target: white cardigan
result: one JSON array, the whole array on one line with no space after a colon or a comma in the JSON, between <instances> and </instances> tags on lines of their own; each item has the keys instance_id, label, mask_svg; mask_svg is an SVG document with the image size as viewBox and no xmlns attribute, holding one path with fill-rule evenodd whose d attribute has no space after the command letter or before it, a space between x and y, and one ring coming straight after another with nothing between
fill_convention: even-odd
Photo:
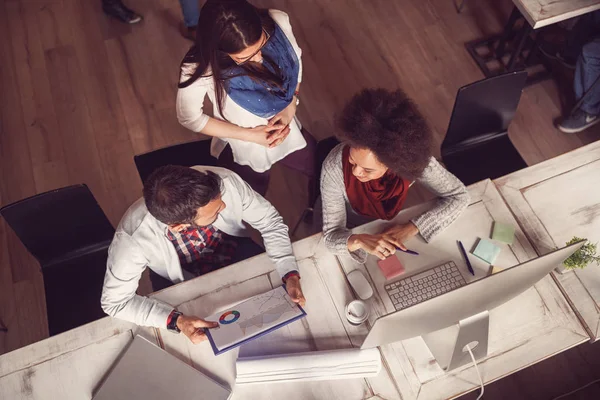
<instances>
[{"instance_id":1,"label":"white cardigan","mask_svg":"<svg viewBox=\"0 0 600 400\"><path fill-rule=\"evenodd\" d=\"M270 169L273 164L290 154L306 146L306 142L301 134L298 122L295 118L290 124L290 134L281 144L273 148L267 148L257 144L234 139L221 139L216 137L212 138L211 152L213 156L218 157L227 144L230 144L235 162L241 165L247 165L257 172L264 172ZM224 120L218 109L212 75L199 78L189 86L178 90L176 104L178 121L187 128L195 132L200 132L205 126L209 118L203 111L203 102L207 94L213 106L213 114L216 118ZM269 120L253 114L235 103L230 97L226 96L224 100L223 112L228 121L241 127L250 128L267 124ZM302 81L302 72L301 51L293 34L288 15L282 11L274 10L269 10L270 15L286 36L296 53L300 64L298 82ZM183 82L187 77L182 73L180 78Z\"/></svg>"},{"instance_id":2,"label":"white cardigan","mask_svg":"<svg viewBox=\"0 0 600 400\"><path fill-rule=\"evenodd\" d=\"M126 212L118 226L113 240L110 246L101 301L101 305L106 314L145 326L166 327L166 319L174 307L149 298L137 295L136 291L143 271L148 267L161 276L175 283L181 282L192 275L182 269L176 250L166 235L168 226L153 217L148 211L143 198L135 202ZM223 179L222 198L226 206L214 224L216 228L232 236L249 236L244 221L261 233L268 256L274 263L278 272L282 277L287 273L298 268L292 249L287 227L274 207L266 200L251 189L249 185L233 172L223 168L198 166L193 168L202 171L212 171Z\"/></svg>"}]
</instances>

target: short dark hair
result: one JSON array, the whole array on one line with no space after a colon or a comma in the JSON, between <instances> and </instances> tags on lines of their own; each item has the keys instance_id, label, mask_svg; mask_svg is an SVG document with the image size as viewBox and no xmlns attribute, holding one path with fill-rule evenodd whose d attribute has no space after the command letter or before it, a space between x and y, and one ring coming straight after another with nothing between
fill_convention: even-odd
<instances>
[{"instance_id":1,"label":"short dark hair","mask_svg":"<svg viewBox=\"0 0 600 400\"><path fill-rule=\"evenodd\" d=\"M401 176L414 179L420 176L428 164L431 156L431 133L427 124L415 105L402 90L391 91L383 89L364 89L353 97L346 105L338 118L337 124L340 129L337 135L340 140L347 143L356 148L366 148L372 151L380 161L392 171Z\"/></svg>"},{"instance_id":2,"label":"short dark hair","mask_svg":"<svg viewBox=\"0 0 600 400\"><path fill-rule=\"evenodd\" d=\"M159 168L150 175L144 185L143 194L146 206L151 215L165 224L176 224L191 223L196 219L197 209L206 205L220 195L222 181L220 177L211 171L203 172L187 167L172 165L168 165Z\"/></svg>"}]
</instances>

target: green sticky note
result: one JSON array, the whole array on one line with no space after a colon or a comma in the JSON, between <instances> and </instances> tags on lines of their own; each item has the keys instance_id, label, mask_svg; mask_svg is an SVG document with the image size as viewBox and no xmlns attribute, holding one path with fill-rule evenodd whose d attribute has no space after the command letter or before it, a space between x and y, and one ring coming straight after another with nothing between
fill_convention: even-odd
<instances>
[{"instance_id":1,"label":"green sticky note","mask_svg":"<svg viewBox=\"0 0 600 400\"><path fill-rule=\"evenodd\" d=\"M508 244L512 244L514 240L515 230L514 226L498 222L494 222L493 232L492 235L492 239Z\"/></svg>"},{"instance_id":2,"label":"green sticky note","mask_svg":"<svg viewBox=\"0 0 600 400\"><path fill-rule=\"evenodd\" d=\"M480 239L475 249L472 254L486 262L492 265L496 260L501 250L500 248L490 241L486 239Z\"/></svg>"}]
</instances>

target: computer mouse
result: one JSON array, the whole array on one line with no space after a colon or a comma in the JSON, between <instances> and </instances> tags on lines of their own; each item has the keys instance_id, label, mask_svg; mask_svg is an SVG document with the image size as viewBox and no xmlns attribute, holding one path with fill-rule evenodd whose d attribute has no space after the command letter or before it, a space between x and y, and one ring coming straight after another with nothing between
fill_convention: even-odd
<instances>
[{"instance_id":1,"label":"computer mouse","mask_svg":"<svg viewBox=\"0 0 600 400\"><path fill-rule=\"evenodd\" d=\"M356 293L361 300L366 300L373 296L373 290L370 284L367 279L361 271L356 269L347 274L348 280Z\"/></svg>"}]
</instances>

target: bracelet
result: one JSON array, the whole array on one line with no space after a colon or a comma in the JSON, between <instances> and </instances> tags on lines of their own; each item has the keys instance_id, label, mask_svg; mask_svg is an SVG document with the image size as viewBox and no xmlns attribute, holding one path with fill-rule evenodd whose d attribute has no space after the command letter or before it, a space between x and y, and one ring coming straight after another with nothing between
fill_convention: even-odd
<instances>
[{"instance_id":1,"label":"bracelet","mask_svg":"<svg viewBox=\"0 0 600 400\"><path fill-rule=\"evenodd\" d=\"M283 278L282 279L283 283L285 284L287 280L288 279L293 276L297 276L300 280L300 275L298 271L294 270L285 274Z\"/></svg>"}]
</instances>

